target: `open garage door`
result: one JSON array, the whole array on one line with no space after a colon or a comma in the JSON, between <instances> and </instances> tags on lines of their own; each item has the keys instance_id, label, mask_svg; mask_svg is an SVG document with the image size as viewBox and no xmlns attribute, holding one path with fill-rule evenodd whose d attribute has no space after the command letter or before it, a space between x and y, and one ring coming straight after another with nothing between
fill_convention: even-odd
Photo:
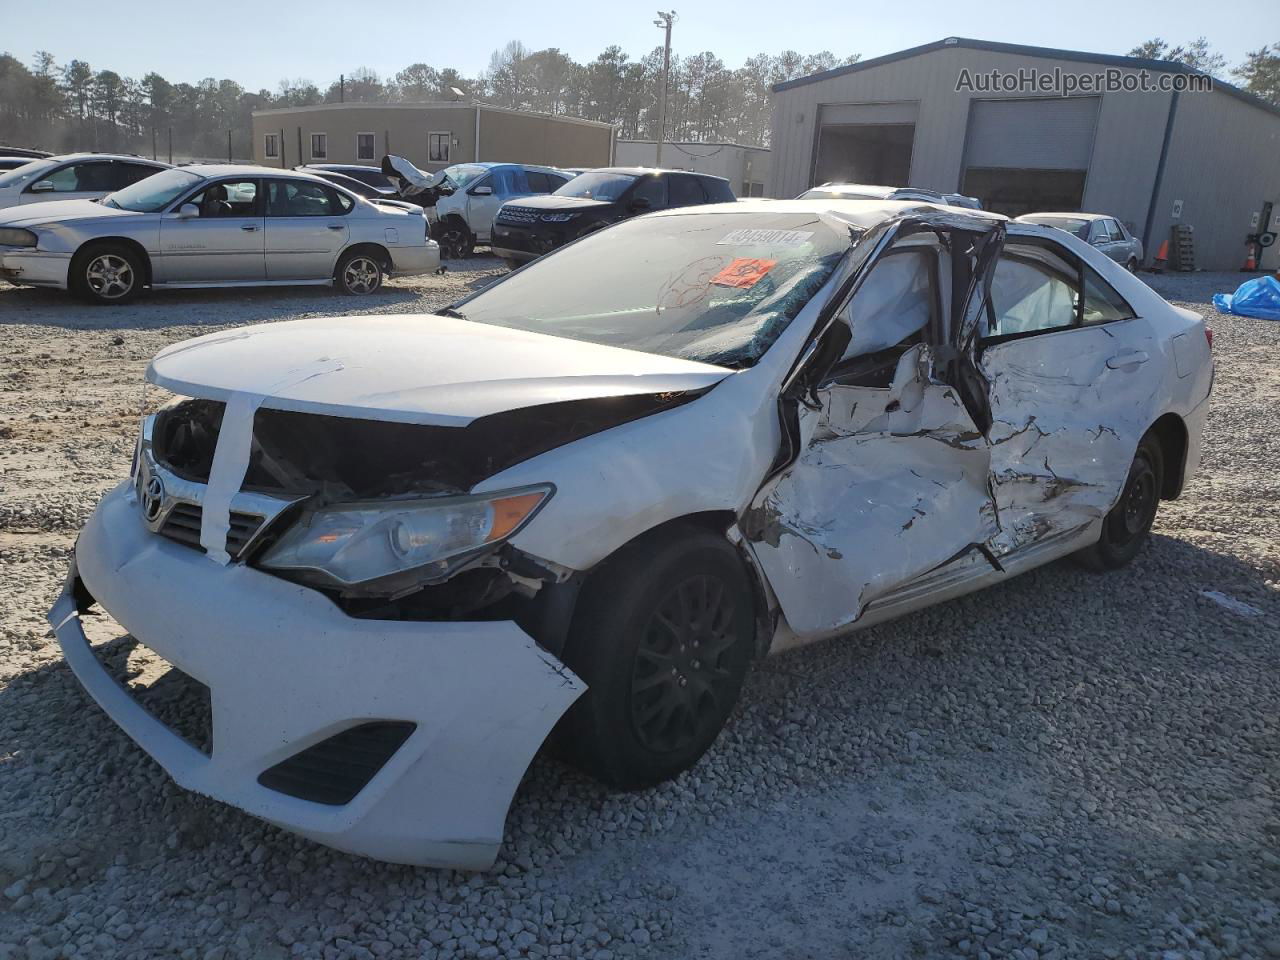
<instances>
[{"instance_id":1,"label":"open garage door","mask_svg":"<svg viewBox=\"0 0 1280 960\"><path fill-rule=\"evenodd\" d=\"M962 193L980 198L987 209L1012 216L1039 211L1071 211L1080 209L1091 155L1100 98L1094 97L975 100L971 105L966 143Z\"/></svg>"},{"instance_id":2,"label":"open garage door","mask_svg":"<svg viewBox=\"0 0 1280 960\"><path fill-rule=\"evenodd\" d=\"M833 182L843 182L898 186L908 186L918 104L914 102L822 105L811 185Z\"/></svg>"}]
</instances>

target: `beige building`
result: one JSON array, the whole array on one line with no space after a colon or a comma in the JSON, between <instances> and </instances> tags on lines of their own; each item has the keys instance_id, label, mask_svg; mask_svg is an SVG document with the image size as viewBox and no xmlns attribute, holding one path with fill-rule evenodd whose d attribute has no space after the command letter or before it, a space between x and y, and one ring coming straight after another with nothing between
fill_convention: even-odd
<instances>
[{"instance_id":1,"label":"beige building","mask_svg":"<svg viewBox=\"0 0 1280 960\"><path fill-rule=\"evenodd\" d=\"M454 163L480 161L529 163L565 167L608 166L613 160L615 129L610 124L562 116L552 116L471 103L443 102L406 104L344 103L255 111L252 118L254 161L284 167L313 163L357 163L377 165L388 152L404 156L421 169L435 171Z\"/></svg>"},{"instance_id":2,"label":"beige building","mask_svg":"<svg viewBox=\"0 0 1280 960\"><path fill-rule=\"evenodd\" d=\"M708 174L728 179L737 197L764 196L767 189L770 167L770 149L725 142L690 142L667 142L663 144L662 167ZM657 153L656 142L651 140L617 140L615 153L617 166L657 167Z\"/></svg>"},{"instance_id":3,"label":"beige building","mask_svg":"<svg viewBox=\"0 0 1280 960\"><path fill-rule=\"evenodd\" d=\"M955 38L948 39L779 84L774 87L771 197L793 197L815 184L837 180L927 188L976 196L990 209L1014 215L1035 211L1077 210L1115 215L1144 242L1148 264L1176 223L1193 226L1197 268L1235 270L1245 261L1247 236L1280 229L1280 109L1216 79L1211 90L1195 89L1208 79L1177 63ZM1279 242L1265 251L1261 263L1271 270L1280 265ZM1102 82L1090 90L1078 85L1096 78Z\"/></svg>"}]
</instances>

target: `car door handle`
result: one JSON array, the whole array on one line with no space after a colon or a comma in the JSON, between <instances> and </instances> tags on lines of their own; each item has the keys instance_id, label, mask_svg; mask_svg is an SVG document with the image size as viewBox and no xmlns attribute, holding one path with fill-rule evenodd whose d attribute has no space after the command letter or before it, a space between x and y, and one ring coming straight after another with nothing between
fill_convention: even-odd
<instances>
[{"instance_id":1,"label":"car door handle","mask_svg":"<svg viewBox=\"0 0 1280 960\"><path fill-rule=\"evenodd\" d=\"M329 230L340 231L345 229L344 225L338 224L327 224Z\"/></svg>"},{"instance_id":2,"label":"car door handle","mask_svg":"<svg viewBox=\"0 0 1280 960\"><path fill-rule=\"evenodd\" d=\"M242 224L241 227L242 231L252 232L258 229L255 224Z\"/></svg>"},{"instance_id":3,"label":"car door handle","mask_svg":"<svg viewBox=\"0 0 1280 960\"><path fill-rule=\"evenodd\" d=\"M1111 369L1124 369L1133 368L1148 361L1149 357L1145 351L1128 351L1109 358L1106 362L1106 366Z\"/></svg>"}]
</instances>

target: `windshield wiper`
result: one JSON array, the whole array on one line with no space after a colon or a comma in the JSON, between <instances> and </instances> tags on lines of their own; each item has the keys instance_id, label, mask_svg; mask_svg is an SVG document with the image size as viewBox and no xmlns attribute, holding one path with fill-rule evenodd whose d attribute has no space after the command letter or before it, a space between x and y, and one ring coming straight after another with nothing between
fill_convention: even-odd
<instances>
[{"instance_id":1,"label":"windshield wiper","mask_svg":"<svg viewBox=\"0 0 1280 960\"><path fill-rule=\"evenodd\" d=\"M450 317L458 319L467 320L467 317L461 312L451 305L435 311L437 315Z\"/></svg>"}]
</instances>

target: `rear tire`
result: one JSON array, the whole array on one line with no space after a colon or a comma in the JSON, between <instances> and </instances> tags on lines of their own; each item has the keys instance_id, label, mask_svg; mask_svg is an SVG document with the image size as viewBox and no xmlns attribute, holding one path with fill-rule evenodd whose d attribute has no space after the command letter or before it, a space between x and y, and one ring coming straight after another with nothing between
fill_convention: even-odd
<instances>
[{"instance_id":1,"label":"rear tire","mask_svg":"<svg viewBox=\"0 0 1280 960\"><path fill-rule=\"evenodd\" d=\"M564 653L564 661L589 687L562 719L556 739L569 760L600 781L624 789L642 788L674 777L695 764L717 737L737 700L752 654L755 624L752 593L741 559L725 538L691 524L645 536L605 561L590 577L579 600Z\"/></svg>"},{"instance_id":2,"label":"rear tire","mask_svg":"<svg viewBox=\"0 0 1280 960\"><path fill-rule=\"evenodd\" d=\"M1140 551L1147 538L1157 512L1164 475L1163 453L1155 434L1147 433L1140 442L1119 500L1104 519L1100 541L1076 555L1077 560L1086 568L1101 572L1119 569L1132 561Z\"/></svg>"},{"instance_id":3,"label":"rear tire","mask_svg":"<svg viewBox=\"0 0 1280 960\"><path fill-rule=\"evenodd\" d=\"M1136 258L1130 258L1126 264L1126 269L1131 273L1136 274L1138 271L1138 262Z\"/></svg>"},{"instance_id":4,"label":"rear tire","mask_svg":"<svg viewBox=\"0 0 1280 960\"><path fill-rule=\"evenodd\" d=\"M107 242L90 245L77 252L70 265L68 283L71 290L78 297L97 304L112 305L127 303L136 297L145 283L145 264L143 258L128 245Z\"/></svg>"},{"instance_id":5,"label":"rear tire","mask_svg":"<svg viewBox=\"0 0 1280 960\"><path fill-rule=\"evenodd\" d=\"M371 251L354 250L346 253L341 257L335 272L335 281L339 289L345 294L359 296L375 293L381 287L384 276L384 267L377 255Z\"/></svg>"}]
</instances>

